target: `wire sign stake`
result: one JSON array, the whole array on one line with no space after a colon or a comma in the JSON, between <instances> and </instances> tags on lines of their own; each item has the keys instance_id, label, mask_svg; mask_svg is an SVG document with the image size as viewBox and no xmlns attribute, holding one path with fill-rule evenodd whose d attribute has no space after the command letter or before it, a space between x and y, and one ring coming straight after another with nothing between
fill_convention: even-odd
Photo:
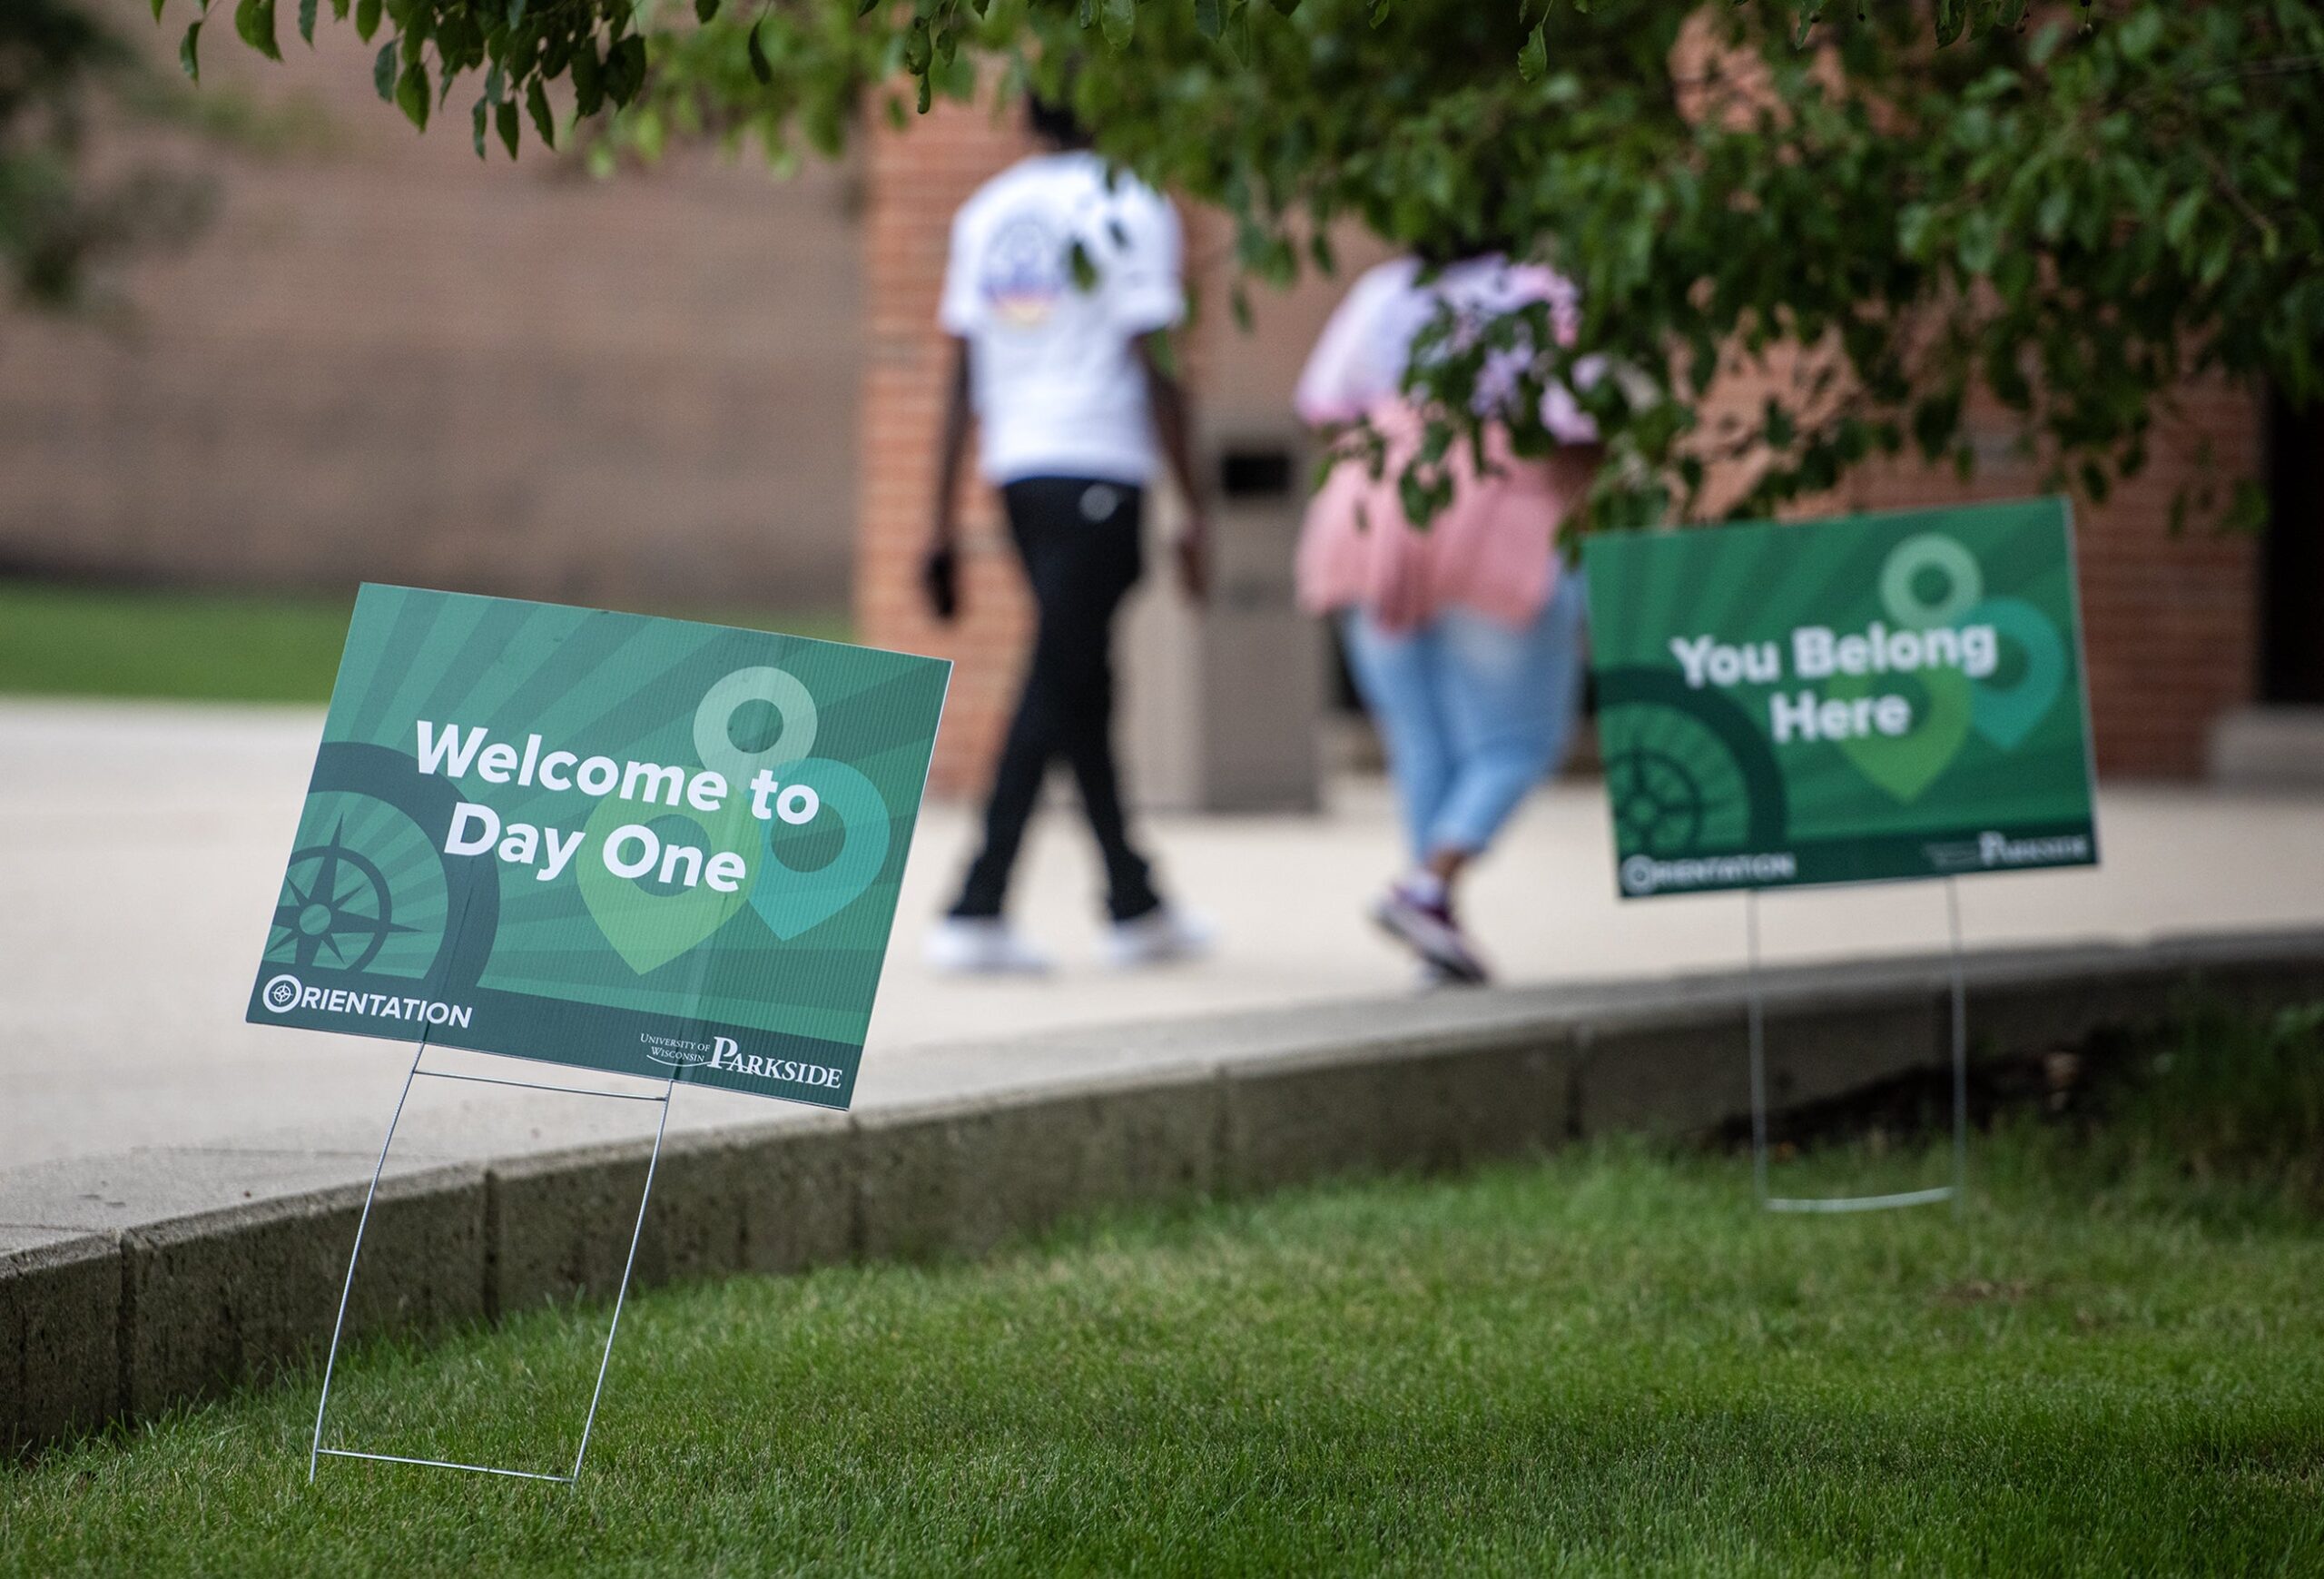
<instances>
[{"instance_id":1,"label":"wire sign stake","mask_svg":"<svg viewBox=\"0 0 2324 1579\"><path fill-rule=\"evenodd\" d=\"M1600 753L1612 825L1617 891L1626 902L1745 890L1754 1194L1768 1210L1813 1214L1964 1201L1967 1130L1965 994L1957 880L2097 865L2100 856L2071 517L2066 499L2048 498L1685 530L1590 533L1583 543ZM1822 1199L1775 1196L1769 1186L1766 1009L1760 967L1759 890L1942 880L1950 931L1954 1132L1951 1183L1933 1189Z\"/></svg>"},{"instance_id":2,"label":"wire sign stake","mask_svg":"<svg viewBox=\"0 0 2324 1579\"><path fill-rule=\"evenodd\" d=\"M1966 1192L1967 1110L1967 1052L1965 970L1956 883L1948 877L1944 883L1948 918L1952 1088L1951 1183L1932 1188L1866 1196L1792 1198L1774 1196L1769 1189L1769 1110L1767 1087L1764 998L1761 979L1758 890L1746 891L1747 978L1754 1195L1764 1210L1790 1213L1835 1213L1869 1211L1952 1202L1955 1219L1962 1215Z\"/></svg>"},{"instance_id":3,"label":"wire sign stake","mask_svg":"<svg viewBox=\"0 0 2324 1579\"><path fill-rule=\"evenodd\" d=\"M329 1349L310 1451L310 1483L313 1484L321 1456L404 1464L567 1485L576 1482L584 1463L605 1386L649 1203L676 1080L675 1071L658 1094L601 1091L580 1087L453 1073L420 1067L428 1045L424 1040L416 1050L377 1162L359 1222ZM655 1104L659 1110L653 1149L580 1442L570 1472L561 1475L439 1459L377 1453L322 1446L335 1365L366 1229L394 1136L416 1079L424 1078Z\"/></svg>"}]
</instances>

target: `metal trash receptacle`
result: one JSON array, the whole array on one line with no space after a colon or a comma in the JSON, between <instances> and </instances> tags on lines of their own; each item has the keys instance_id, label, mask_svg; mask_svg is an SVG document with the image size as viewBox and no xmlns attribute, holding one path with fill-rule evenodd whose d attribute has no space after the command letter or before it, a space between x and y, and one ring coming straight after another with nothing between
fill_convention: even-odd
<instances>
[{"instance_id":1,"label":"metal trash receptacle","mask_svg":"<svg viewBox=\"0 0 2324 1579\"><path fill-rule=\"evenodd\" d=\"M1147 577L1128 617L1122 648L1124 697L1122 735L1132 794L1141 806L1159 810L1217 812L1314 812L1321 804L1320 741L1327 655L1319 624L1297 609L1294 587L1294 556L1306 494L1304 437L1253 434L1216 447L1217 488L1209 601L1197 610L1178 591L1171 549L1184 508L1174 496L1161 496L1150 516Z\"/></svg>"}]
</instances>

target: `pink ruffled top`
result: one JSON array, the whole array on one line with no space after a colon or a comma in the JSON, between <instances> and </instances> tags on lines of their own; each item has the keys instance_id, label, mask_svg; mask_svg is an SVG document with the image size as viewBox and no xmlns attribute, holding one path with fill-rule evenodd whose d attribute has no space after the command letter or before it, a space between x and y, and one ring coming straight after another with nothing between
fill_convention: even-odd
<instances>
[{"instance_id":1,"label":"pink ruffled top","mask_svg":"<svg viewBox=\"0 0 2324 1579\"><path fill-rule=\"evenodd\" d=\"M1579 320L1575 287L1550 270L1487 258L1454 265L1422 286L1417 262L1407 258L1381 265L1362 278L1336 311L1309 360L1295 399L1299 416L1315 427L1368 418L1387 442L1386 462L1375 481L1361 459L1344 461L1333 470L1308 507L1297 557L1296 577L1301 606L1318 615L1358 606L1390 631L1417 627L1448 607L1459 606L1513 626L1529 625L1547 600L1559 573L1553 541L1559 522L1589 486L1590 467L1561 458L1531 461L1514 457L1502 429L1486 429L1487 470L1480 476L1461 444L1447 460L1454 483L1452 499L1425 530L1415 529L1403 512L1396 479L1421 442L1424 420L1399 391L1413 339L1445 301L1464 315L1547 300L1560 342L1571 344ZM1597 428L1565 389L1553 387L1543 400L1542 417L1551 434L1569 445L1594 444ZM1515 374L1520 351L1487 370L1479 395L1481 408L1497 405Z\"/></svg>"}]
</instances>

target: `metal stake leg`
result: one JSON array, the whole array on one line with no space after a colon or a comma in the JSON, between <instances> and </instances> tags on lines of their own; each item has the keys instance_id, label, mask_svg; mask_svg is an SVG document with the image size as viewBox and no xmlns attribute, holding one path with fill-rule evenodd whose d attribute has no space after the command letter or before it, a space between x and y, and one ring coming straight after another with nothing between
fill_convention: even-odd
<instances>
[{"instance_id":1,"label":"metal stake leg","mask_svg":"<svg viewBox=\"0 0 2324 1579\"><path fill-rule=\"evenodd\" d=\"M396 1130L427 1047L425 1041L418 1047L383 1142L360 1215L329 1349L310 1451L310 1484L315 1481L331 1379L364 1233Z\"/></svg>"},{"instance_id":2,"label":"metal stake leg","mask_svg":"<svg viewBox=\"0 0 2324 1579\"><path fill-rule=\"evenodd\" d=\"M399 1100L360 1218L329 1353L310 1462L310 1484L315 1480L319 1458L330 1456L456 1469L503 1476L571 1485L578 1476L597 1412L645 1218L676 1081L674 1073L659 1095L648 1097L618 1092L593 1091L573 1087L445 1073L419 1068L427 1047L421 1044ZM453 1461L320 1446L330 1390L357 1261L384 1163L415 1079L424 1074L434 1078L659 1103L661 1110L641 1199L579 1447L571 1474L556 1475Z\"/></svg>"},{"instance_id":3,"label":"metal stake leg","mask_svg":"<svg viewBox=\"0 0 2324 1579\"><path fill-rule=\"evenodd\" d=\"M626 1292L651 1195L655 1173L666 1129L671 1097L675 1090L675 1076L674 1072L662 1097L662 1110L643 1190L638 1215L625 1260L603 1357L571 1477L577 1480L586 1450L604 1387Z\"/></svg>"},{"instance_id":4,"label":"metal stake leg","mask_svg":"<svg viewBox=\"0 0 2324 1579\"><path fill-rule=\"evenodd\" d=\"M1956 1221L1964 1215L1966 1189L1968 1111L1967 1080L1967 1045L1965 1007L1965 975L1956 879L1947 877L1945 883L1950 946L1954 1129L1952 1209Z\"/></svg>"},{"instance_id":5,"label":"metal stake leg","mask_svg":"<svg viewBox=\"0 0 2324 1579\"><path fill-rule=\"evenodd\" d=\"M1952 1179L1947 1186L1876 1195L1817 1198L1774 1198L1769 1189L1769 1127L1758 891L1746 891L1747 996L1752 1113L1753 1184L1756 1203L1765 1210L1787 1213L1832 1213L1877 1210L1950 1201L1956 1219L1963 1214L1967 1167L1967 1071L1965 961L1955 881L1945 879L1950 948L1949 961L1952 1009L1953 1117Z\"/></svg>"},{"instance_id":6,"label":"metal stake leg","mask_svg":"<svg viewBox=\"0 0 2324 1579\"><path fill-rule=\"evenodd\" d=\"M1757 891L1746 891L1747 956L1747 991L1753 1157L1754 1199L1764 1209L1768 1201L1768 1121L1765 1071L1764 1015L1759 976L1759 936Z\"/></svg>"}]
</instances>

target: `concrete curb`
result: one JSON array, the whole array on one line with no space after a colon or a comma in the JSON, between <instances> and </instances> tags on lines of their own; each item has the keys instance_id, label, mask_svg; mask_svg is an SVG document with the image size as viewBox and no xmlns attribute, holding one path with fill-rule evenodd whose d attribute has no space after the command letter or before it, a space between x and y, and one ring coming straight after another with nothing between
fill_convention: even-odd
<instances>
[{"instance_id":1,"label":"concrete curb","mask_svg":"<svg viewBox=\"0 0 2324 1579\"><path fill-rule=\"evenodd\" d=\"M1010 1237L1107 1206L1208 1193L1256 1191L1343 1173L1456 1168L1608 1131L1684 1134L1747 1110L1743 982L1730 976L1462 994L1059 1033L961 1055L950 1098L673 1137L665 1149L636 1263L639 1286L742 1272L778 1274L841 1262L982 1255ZM0 1173L0 1446L25 1451L117 1419L133 1421L311 1362L328 1338L371 1159L349 1152L166 1149ZM627 1142L389 1172L350 1311L350 1333L414 1332L613 1289L626 1251L648 1147ZM1970 958L1972 1043L1980 1056L2028 1051L2155 1021L2187 987L2257 1007L2324 999L2324 932L2171 939L2137 946L2015 950ZM1768 972L1770 1092L1778 1106L1818 1101L1947 1056L1946 961L1917 958Z\"/></svg>"}]
</instances>

